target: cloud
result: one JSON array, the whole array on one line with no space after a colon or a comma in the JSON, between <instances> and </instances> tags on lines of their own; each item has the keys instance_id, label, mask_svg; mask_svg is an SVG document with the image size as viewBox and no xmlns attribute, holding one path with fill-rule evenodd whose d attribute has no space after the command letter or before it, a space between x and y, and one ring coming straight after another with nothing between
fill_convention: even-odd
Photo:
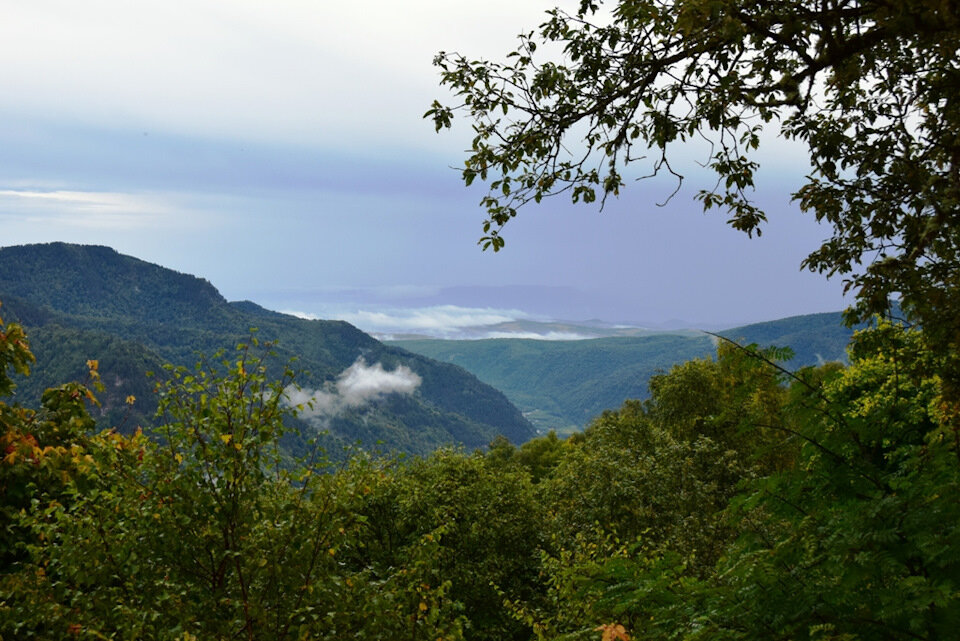
<instances>
[{"instance_id":1,"label":"cloud","mask_svg":"<svg viewBox=\"0 0 960 641\"><path fill-rule=\"evenodd\" d=\"M539 333L526 331L522 332L502 331L488 332L479 338L493 339L498 338L528 339L554 341L561 341L582 340L596 338L597 336L588 335L571 332L564 332L550 331L543 333Z\"/></svg>"},{"instance_id":2,"label":"cloud","mask_svg":"<svg viewBox=\"0 0 960 641\"><path fill-rule=\"evenodd\" d=\"M406 333L419 333L442 337L453 335L463 328L491 325L512 321L527 315L518 310L504 310L489 308L474 308L451 305L437 306L377 311L362 309L347 311L328 310L317 314L286 310L285 313L307 319L333 319L346 321L365 331L383 334Z\"/></svg>"},{"instance_id":3,"label":"cloud","mask_svg":"<svg viewBox=\"0 0 960 641\"><path fill-rule=\"evenodd\" d=\"M418 0L413 3L377 0L360 3L339 3L293 0L265 3L258 0L177 0L161 2L35 0L31 2L5 4L0 29L0 79L5 89L0 106L105 121L255 137L279 137L298 144L306 139L339 138L348 144L360 137L421 140L433 128L419 117L439 91L431 57L440 49L460 48L469 53L501 56L515 47L517 31L542 23L546 7L509 0L490 0L481 5L440 0Z\"/></svg>"},{"instance_id":4,"label":"cloud","mask_svg":"<svg viewBox=\"0 0 960 641\"><path fill-rule=\"evenodd\" d=\"M422 382L422 378L405 365L400 365L392 371L385 370L381 362L369 366L363 357L359 357L355 362L338 376L335 382L328 383L324 388L315 390L304 389L290 386L284 392L289 404L293 406L303 405L304 409L300 414L305 418L332 418L347 410L364 406L386 395L393 393L407 395L412 395Z\"/></svg>"},{"instance_id":5,"label":"cloud","mask_svg":"<svg viewBox=\"0 0 960 641\"><path fill-rule=\"evenodd\" d=\"M41 222L52 225L88 228L121 229L132 229L162 224L175 211L160 198L154 196L116 192L53 190L48 191L30 190L0 189L0 209L8 216L13 216L32 223Z\"/></svg>"}]
</instances>

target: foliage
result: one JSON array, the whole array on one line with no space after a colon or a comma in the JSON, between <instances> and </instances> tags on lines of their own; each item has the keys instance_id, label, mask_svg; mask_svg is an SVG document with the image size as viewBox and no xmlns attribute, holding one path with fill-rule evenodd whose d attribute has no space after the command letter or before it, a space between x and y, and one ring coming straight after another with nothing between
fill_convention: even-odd
<instances>
[{"instance_id":1,"label":"foliage","mask_svg":"<svg viewBox=\"0 0 960 641\"><path fill-rule=\"evenodd\" d=\"M713 564L731 533L719 515L742 481L788 463L791 449L782 447L780 434L758 429L757 424L776 426L782 419L783 390L769 368L741 350L721 346L717 360L693 360L651 380L651 399L646 402L628 401L618 412L606 412L589 427L581 441L573 445L543 489L558 531L580 535L597 527L628 542L642 536L646 544L668 544L701 570Z\"/></svg>"},{"instance_id":2,"label":"foliage","mask_svg":"<svg viewBox=\"0 0 960 641\"><path fill-rule=\"evenodd\" d=\"M595 638L598 630L606 634L620 633L643 638L681 629L697 609L700 598L695 589L711 578L717 561L744 529L741 521L727 517L726 509L744 483L791 464L796 448L784 443L780 432L758 429L758 424L777 426L782 420L786 393L779 374L751 350L721 345L716 360L704 359L681 364L651 381L651 399L645 402L628 401L617 412L607 412L593 422L581 438L569 442L555 468L538 486L539 499L548 509L548 544L544 547L542 561L547 587L538 602L513 604L518 616L534 627L539 639ZM784 352L767 356L789 357Z\"/></svg>"},{"instance_id":3,"label":"foliage","mask_svg":"<svg viewBox=\"0 0 960 641\"><path fill-rule=\"evenodd\" d=\"M737 514L764 514L768 524L738 541L721 567L724 579L716 595L714 623L727 639L747 633L768 638L878 639L901 638L937 639L953 634L960 624L960 601L955 586L960 567L957 528L943 526L960 518L960 454L954 432L945 421L938 357L924 347L922 334L882 322L878 328L859 333L851 349L851 368L827 376L821 389L795 385L799 434L804 442L798 466L763 480L737 503Z\"/></svg>"},{"instance_id":4,"label":"foliage","mask_svg":"<svg viewBox=\"0 0 960 641\"><path fill-rule=\"evenodd\" d=\"M960 16L955 3L924 0L893 4L880 0L822 3L809 0L616 0L582 0L573 14L554 8L539 29L520 35L518 47L504 63L474 60L459 54L440 53L434 61L459 104L447 107L436 101L427 113L439 130L450 126L457 111L465 113L475 133L461 176L467 186L478 178L490 183L481 245L498 250L503 246L502 229L523 204L563 192L586 203L620 194L630 163L647 163L638 175L668 173L682 180L674 159L676 146L703 138L712 145L707 164L717 181L697 194L704 207L727 209L733 228L759 234L766 215L751 199L763 129L777 124L781 136L806 146L812 170L793 196L803 210L830 224L834 235L805 259L803 266L826 275L841 274L857 295L856 318L888 310L888 298L899 293L907 309L929 328L928 337L941 347L957 351L960 326L960 185L960 73L955 64L960 48Z\"/></svg>"},{"instance_id":5,"label":"foliage","mask_svg":"<svg viewBox=\"0 0 960 641\"><path fill-rule=\"evenodd\" d=\"M0 573L0 632L5 638L282 639L528 639L940 639L960 626L955 578L960 571L956 528L942 527L960 518L960 450L939 374L943 358L927 348L922 331L881 323L856 335L848 367L832 364L791 373L779 365L791 351L720 342L716 358L686 362L652 379L650 398L601 415L584 434L562 441L552 433L517 447L501 437L482 455L445 450L411 461L358 456L334 469L318 447L296 461L280 453L291 412L283 396L293 373L269 383L268 353L253 339L231 358L205 360L192 370L170 366L156 386L159 410L154 438L108 430L96 434L86 403L97 403L92 391L76 383L49 390L37 410L2 404L4 457L0 465L4 555ZM0 335L0 357L7 368L28 368L33 360L21 329L10 323ZM92 387L101 387L98 361L87 363Z\"/></svg>"},{"instance_id":6,"label":"foliage","mask_svg":"<svg viewBox=\"0 0 960 641\"><path fill-rule=\"evenodd\" d=\"M89 471L92 462L84 447L86 433L94 424L84 403L94 399L91 391L82 384L70 383L46 391L43 395L40 408L36 410L0 401L0 484L0 574L6 572L12 564L24 557L26 544L30 541L29 529L20 524L20 515L33 507L34 501L66 501L68 486ZM7 369L26 375L35 361L22 328L16 323L5 324L0 319L0 393L8 394L15 388ZM97 380L97 362L88 361L90 379Z\"/></svg>"},{"instance_id":7,"label":"foliage","mask_svg":"<svg viewBox=\"0 0 960 641\"><path fill-rule=\"evenodd\" d=\"M428 583L447 581L446 598L460 604L464 618L464 631L470 639L520 639L529 637L529 630L518 624L502 605L504 595L526 599L533 598L538 581L542 512L535 500L530 480L525 474L490 464L485 457L441 449L427 458L413 461L384 472L360 506L366 525L364 544L356 563L367 563L374 574L378 575L404 565L425 539L434 544L429 563L435 574Z\"/></svg>"},{"instance_id":8,"label":"foliage","mask_svg":"<svg viewBox=\"0 0 960 641\"><path fill-rule=\"evenodd\" d=\"M86 458L91 473L86 483L67 480L65 503L35 494L32 510L23 513L19 523L30 530L29 556L0 585L0 630L19 638L65 638L69 636L172 639L195 638L299 639L309 635L336 638L342 629L407 629L407 615L359 605L371 592L354 588L340 570L338 555L355 540L362 522L347 509L359 488L346 477L323 474L323 461L318 452L293 469L282 465L278 441L285 431L283 419L289 412L282 393L290 378L267 384L265 360L242 345L234 362L203 363L192 372L174 367L157 387L163 420L155 441L140 433L127 437L107 430L89 440ZM425 625L425 634L437 638L438 625Z\"/></svg>"},{"instance_id":9,"label":"foliage","mask_svg":"<svg viewBox=\"0 0 960 641\"><path fill-rule=\"evenodd\" d=\"M328 467L321 451L291 463L278 446L287 431L284 418L294 411L283 399L293 371L274 383L267 380L267 357L253 341L239 346L236 358L203 360L192 370L170 366L156 386L159 410L154 438L107 431L87 437L94 424L76 398L84 423L76 426L83 436L82 471L64 477L57 493L30 485L22 508L4 497L20 534L20 555L9 560L0 579L0 634L21 638L207 638L286 639L359 637L381 639L523 638L523 628L501 606L503 592L529 599L538 572L539 512L526 475L490 468L482 457L446 451L406 464L360 457L338 471ZM74 425L73 417L62 412L49 420L54 425ZM7 456L4 479L16 478L15 458Z\"/></svg>"},{"instance_id":10,"label":"foliage","mask_svg":"<svg viewBox=\"0 0 960 641\"><path fill-rule=\"evenodd\" d=\"M669 473L657 477L657 467L671 468L675 456L650 440L656 419L684 431L692 424L679 405L666 414L634 404L603 418L624 425L646 426L570 474L557 473L576 492L591 492L584 505L615 497L617 501L597 519L592 536L583 524L561 529L575 534L545 558L551 608L521 610L544 627L543 638L587 638L596 625L617 623L637 639L938 639L951 635L960 623L960 600L955 589L959 563L956 528L942 526L960 517L960 448L946 416L937 356L924 346L922 333L883 322L858 334L850 352L850 368L833 365L802 371L772 405L740 415L755 429L752 443L737 435L737 454L754 453L755 466L723 494L694 491L685 504ZM717 406L696 405L692 415L720 416L733 408L749 408L736 392ZM601 482L576 484L609 457L621 456ZM701 554L715 545L705 565L687 551L710 523L720 527L696 547ZM772 457L767 432L782 434L791 456ZM646 469L623 455L632 443L640 452L657 453ZM631 528L621 511L646 504L656 506ZM658 479L657 486L617 492L625 483ZM689 468L701 482L712 478L709 465ZM695 528L664 530L672 522L696 519ZM677 383L694 375L688 364L674 371ZM660 383L656 399L684 388ZM611 533L607 523L620 523Z\"/></svg>"},{"instance_id":11,"label":"foliage","mask_svg":"<svg viewBox=\"0 0 960 641\"><path fill-rule=\"evenodd\" d=\"M518 448L502 437L493 440L489 446L485 456L489 465L499 468L524 470L531 482L535 484L552 476L558 465L568 454L569 444L576 441L576 436L565 441L559 439L555 431L551 430L544 436L533 439L523 444Z\"/></svg>"},{"instance_id":12,"label":"foliage","mask_svg":"<svg viewBox=\"0 0 960 641\"><path fill-rule=\"evenodd\" d=\"M36 361L30 350L22 327L17 323L5 324L0 318L0 394L5 396L11 393L15 386L8 373L7 369L12 369L16 372L24 375L29 373L31 365Z\"/></svg>"}]
</instances>

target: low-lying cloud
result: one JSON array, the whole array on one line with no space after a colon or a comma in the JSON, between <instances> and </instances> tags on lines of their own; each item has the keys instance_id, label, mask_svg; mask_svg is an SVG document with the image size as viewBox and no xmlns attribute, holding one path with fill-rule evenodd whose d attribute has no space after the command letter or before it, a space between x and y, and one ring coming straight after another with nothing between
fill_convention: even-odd
<instances>
[{"instance_id":1,"label":"low-lying cloud","mask_svg":"<svg viewBox=\"0 0 960 641\"><path fill-rule=\"evenodd\" d=\"M548 331L543 333L539 333L530 331L492 331L484 334L478 338L491 339L497 339L501 338L512 339L523 339L553 341L567 341L582 340L594 338L598 336L569 332Z\"/></svg>"},{"instance_id":2,"label":"low-lying cloud","mask_svg":"<svg viewBox=\"0 0 960 641\"><path fill-rule=\"evenodd\" d=\"M444 338L458 337L459 332L465 328L494 325L526 317L524 313L517 310L506 310L490 308L475 308L452 305L441 305L428 307L381 309L356 309L348 311L335 309L328 309L319 314L285 310L284 313L307 319L336 319L346 321L365 331L377 334L393 334L412 333Z\"/></svg>"},{"instance_id":3,"label":"low-lying cloud","mask_svg":"<svg viewBox=\"0 0 960 641\"><path fill-rule=\"evenodd\" d=\"M352 365L338 375L337 379L316 390L303 389L292 386L285 389L285 395L289 404L293 406L303 406L302 418L332 418L347 410L364 406L388 394L394 393L408 395L413 394L422 382L422 378L404 364L388 372L379 362L369 366L363 357L359 357Z\"/></svg>"}]
</instances>

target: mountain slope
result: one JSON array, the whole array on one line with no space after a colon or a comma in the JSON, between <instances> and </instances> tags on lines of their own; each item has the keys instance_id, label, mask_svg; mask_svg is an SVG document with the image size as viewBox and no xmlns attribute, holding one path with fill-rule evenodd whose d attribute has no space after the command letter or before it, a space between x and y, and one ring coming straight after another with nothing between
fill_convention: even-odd
<instances>
[{"instance_id":1,"label":"mountain slope","mask_svg":"<svg viewBox=\"0 0 960 641\"><path fill-rule=\"evenodd\" d=\"M713 338L707 335L684 332L563 341L500 338L479 340L403 340L390 343L439 360L458 364L475 374L479 379L500 389L541 429L550 428L566 431L580 428L605 410L619 407L627 398L647 398L650 376L689 359L710 356L714 351ZM791 347L797 356L785 365L793 368L846 358L844 351L853 331L843 325L841 313L825 313L793 317L730 329L718 333L740 343Z\"/></svg>"},{"instance_id":2,"label":"mountain slope","mask_svg":"<svg viewBox=\"0 0 960 641\"><path fill-rule=\"evenodd\" d=\"M619 407L624 399L646 397L649 377L679 362L711 354L713 347L710 337L662 334L650 336L605 338L573 341L550 341L526 339L490 339L470 341L420 340L391 343L433 358L457 364L474 373L479 379L501 389L537 426L565 430L579 428L604 410Z\"/></svg>"},{"instance_id":3,"label":"mountain slope","mask_svg":"<svg viewBox=\"0 0 960 641\"><path fill-rule=\"evenodd\" d=\"M230 350L256 326L260 340L277 340L280 357L277 367L294 355L304 373L298 382L308 388L328 386L359 358L390 370L403 364L423 380L410 398L394 393L371 399L367 405L325 417L321 423L343 442L361 441L366 444L421 454L442 444L459 443L471 448L484 445L499 433L519 443L535 434L532 427L502 394L459 367L385 345L345 322L301 319L266 310L250 302L228 303L209 282L120 254L109 248L54 243L0 248L0 294L5 318L22 321L40 351L34 375L21 383L19 394L25 398L35 397L42 387L67 380L59 377L68 372L75 379L88 358L99 358L104 379L115 380L118 395L136 386L144 399L141 377L131 377L132 369L165 361L192 366L198 350L209 355L220 349ZM112 398L107 409L114 420L119 409ZM151 406L146 401L139 418L149 415Z\"/></svg>"},{"instance_id":4,"label":"mountain slope","mask_svg":"<svg viewBox=\"0 0 960 641\"><path fill-rule=\"evenodd\" d=\"M755 343L762 346L789 346L795 353L795 357L784 365L794 369L829 361L839 361L846 362L846 348L852 336L853 330L844 326L841 312L832 312L797 316L739 327L719 332L723 336L741 343Z\"/></svg>"}]
</instances>

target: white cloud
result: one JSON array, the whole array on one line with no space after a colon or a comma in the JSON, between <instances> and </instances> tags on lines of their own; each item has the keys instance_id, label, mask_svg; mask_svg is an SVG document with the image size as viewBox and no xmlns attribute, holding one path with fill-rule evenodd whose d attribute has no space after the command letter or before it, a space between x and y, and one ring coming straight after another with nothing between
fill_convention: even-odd
<instances>
[{"instance_id":1,"label":"white cloud","mask_svg":"<svg viewBox=\"0 0 960 641\"><path fill-rule=\"evenodd\" d=\"M0 190L0 208L6 217L13 216L21 219L25 222L59 226L113 229L130 229L153 226L168 222L175 209L158 197L128 193L55 190L48 191L14 190Z\"/></svg>"},{"instance_id":2,"label":"white cloud","mask_svg":"<svg viewBox=\"0 0 960 641\"><path fill-rule=\"evenodd\" d=\"M363 358L360 358L339 376L336 385L337 391L347 406L352 407L363 405L371 400L387 393L412 394L422 382L422 378L406 366L401 365L392 371L386 371L380 362L368 367Z\"/></svg>"},{"instance_id":3,"label":"white cloud","mask_svg":"<svg viewBox=\"0 0 960 641\"><path fill-rule=\"evenodd\" d=\"M292 311L282 311L285 313L308 319L333 319L346 321L365 331L388 334L395 333L421 333L436 336L445 336L456 333L463 328L497 324L522 318L527 315L518 310L503 310L488 308L472 308L453 305L442 305L429 307L401 309L389 309L381 311L358 309L346 312L334 309L329 309L317 314Z\"/></svg>"},{"instance_id":4,"label":"white cloud","mask_svg":"<svg viewBox=\"0 0 960 641\"><path fill-rule=\"evenodd\" d=\"M567 332L548 331L544 333L528 332L495 331L489 332L478 338L486 338L490 339L497 338L507 338L526 339L556 341L563 341L582 340L596 338L596 336Z\"/></svg>"},{"instance_id":5,"label":"white cloud","mask_svg":"<svg viewBox=\"0 0 960 641\"><path fill-rule=\"evenodd\" d=\"M382 364L367 365L366 361L361 357L337 377L336 381L328 384L325 388L313 390L289 387L284 392L288 402L292 406L303 405L304 409L300 415L306 418L331 418L348 409L362 407L390 393L412 395L422 382L422 378L404 364L391 371L385 370Z\"/></svg>"}]
</instances>

